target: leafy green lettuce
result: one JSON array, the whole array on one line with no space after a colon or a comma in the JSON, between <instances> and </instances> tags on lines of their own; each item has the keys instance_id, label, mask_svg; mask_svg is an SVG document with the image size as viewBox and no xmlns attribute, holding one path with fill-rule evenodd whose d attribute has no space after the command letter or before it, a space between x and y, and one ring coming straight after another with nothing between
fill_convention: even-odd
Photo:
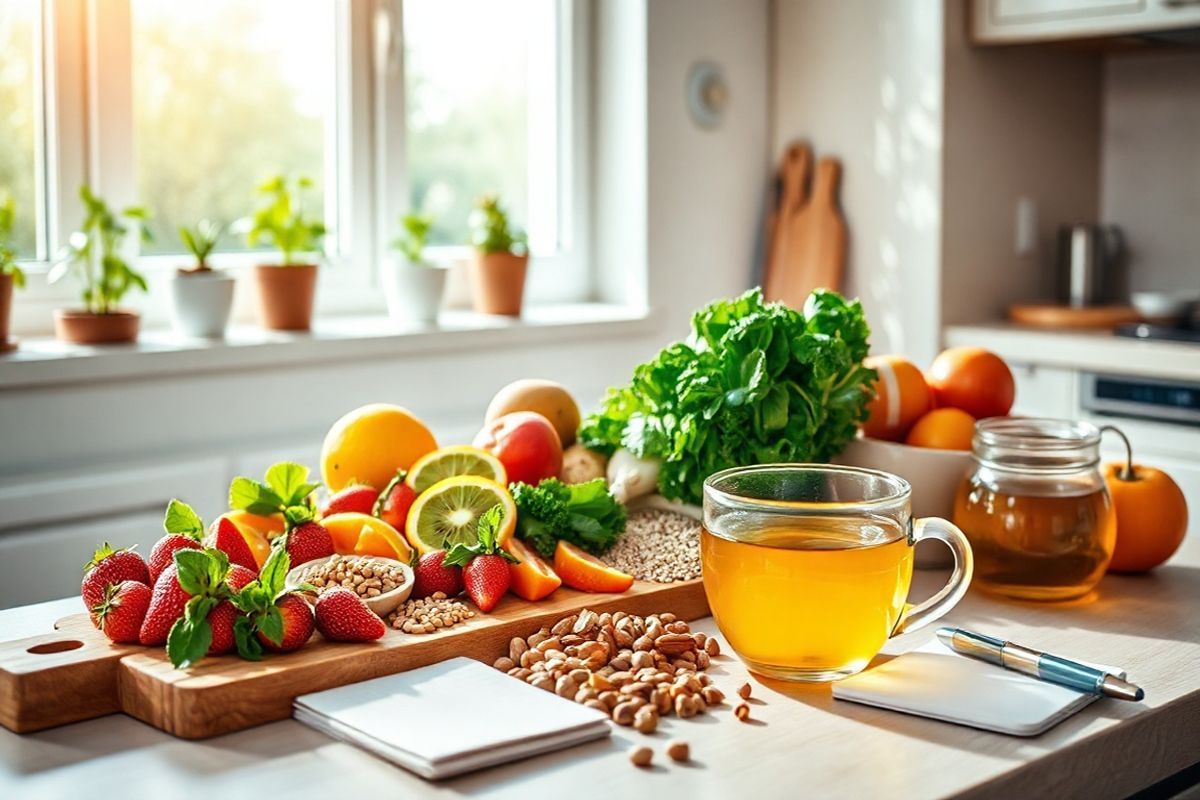
<instances>
[{"instance_id":1,"label":"leafy green lettuce","mask_svg":"<svg viewBox=\"0 0 1200 800\"><path fill-rule=\"evenodd\" d=\"M778 303L765 303L760 290L754 289L734 299L716 301L694 313L690 339L667 347L652 360L636 367L630 385L608 390L599 410L584 420L578 437L585 446L608 454L623 446L639 457L660 459L659 491L667 498L700 504L703 481L713 472L739 465L787 461L824 462L840 452L854 436L873 394L874 372L863 366L870 331L860 304L829 290L814 291L801 312Z\"/></svg>"},{"instance_id":2,"label":"leafy green lettuce","mask_svg":"<svg viewBox=\"0 0 1200 800\"><path fill-rule=\"evenodd\" d=\"M600 478L578 484L566 484L555 478L547 478L532 486L520 482L511 484L510 490L518 511L517 534L530 544L544 557L553 558L558 540L566 540L593 554L600 554L612 546L625 528L626 514L624 506L613 497L604 479Z\"/></svg>"}]
</instances>

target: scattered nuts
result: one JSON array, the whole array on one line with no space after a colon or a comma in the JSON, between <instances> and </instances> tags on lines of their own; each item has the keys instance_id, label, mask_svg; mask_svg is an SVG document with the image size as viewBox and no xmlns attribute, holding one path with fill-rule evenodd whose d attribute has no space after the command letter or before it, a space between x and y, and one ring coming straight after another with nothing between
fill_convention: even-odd
<instances>
[{"instance_id":1,"label":"scattered nuts","mask_svg":"<svg viewBox=\"0 0 1200 800\"><path fill-rule=\"evenodd\" d=\"M743 702L737 705L734 710L734 715L739 721L746 722L750 716L750 708L748 704Z\"/></svg>"},{"instance_id":2,"label":"scattered nuts","mask_svg":"<svg viewBox=\"0 0 1200 800\"><path fill-rule=\"evenodd\" d=\"M508 657L501 657L494 662L494 667L499 670L507 672L514 669L515 665L512 659Z\"/></svg>"},{"instance_id":3,"label":"scattered nuts","mask_svg":"<svg viewBox=\"0 0 1200 800\"><path fill-rule=\"evenodd\" d=\"M747 682L742 685L738 690L738 695L745 700L749 699L751 697L752 689L751 685Z\"/></svg>"},{"instance_id":4,"label":"scattered nuts","mask_svg":"<svg viewBox=\"0 0 1200 800\"><path fill-rule=\"evenodd\" d=\"M647 766L651 763L653 756L653 752L650 747L644 746L639 746L630 752L629 758L631 763L636 766L641 767Z\"/></svg>"},{"instance_id":5,"label":"scattered nuts","mask_svg":"<svg viewBox=\"0 0 1200 800\"><path fill-rule=\"evenodd\" d=\"M612 719L617 725L628 726L632 724L634 720L637 708L635 703L630 702L622 702L613 708L612 713Z\"/></svg>"},{"instance_id":6,"label":"scattered nuts","mask_svg":"<svg viewBox=\"0 0 1200 800\"><path fill-rule=\"evenodd\" d=\"M687 762L690 758L690 748L688 743L682 740L673 740L667 743L665 751L669 758L677 762Z\"/></svg>"},{"instance_id":7,"label":"scattered nuts","mask_svg":"<svg viewBox=\"0 0 1200 800\"><path fill-rule=\"evenodd\" d=\"M388 615L386 621L394 628L410 634L427 634L454 626L475 616L475 612L464 603L456 599L448 598L441 592L437 592L429 597L409 600ZM512 658L513 649L510 644L508 659L497 659L497 669L504 660L511 662L510 670L513 666L528 668L532 665L526 661L526 653L521 653L518 658Z\"/></svg>"},{"instance_id":8,"label":"scattered nuts","mask_svg":"<svg viewBox=\"0 0 1200 800\"><path fill-rule=\"evenodd\" d=\"M710 685L702 688L701 694L707 705L711 706L723 703L725 698L724 694L719 688Z\"/></svg>"},{"instance_id":9,"label":"scattered nuts","mask_svg":"<svg viewBox=\"0 0 1200 800\"><path fill-rule=\"evenodd\" d=\"M720 646L718 641L715 638L709 637L704 645L704 652L710 657L714 657L720 655Z\"/></svg>"},{"instance_id":10,"label":"scattered nuts","mask_svg":"<svg viewBox=\"0 0 1200 800\"><path fill-rule=\"evenodd\" d=\"M634 716L633 727L638 731L645 734L653 733L656 730L658 722L658 712L655 706L648 705L638 709Z\"/></svg>"}]
</instances>

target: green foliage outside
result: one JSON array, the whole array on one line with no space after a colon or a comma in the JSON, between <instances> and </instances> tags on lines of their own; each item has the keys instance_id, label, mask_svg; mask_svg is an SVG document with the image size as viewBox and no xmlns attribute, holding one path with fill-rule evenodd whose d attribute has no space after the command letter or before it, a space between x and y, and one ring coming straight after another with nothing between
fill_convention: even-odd
<instances>
[{"instance_id":1,"label":"green foliage outside","mask_svg":"<svg viewBox=\"0 0 1200 800\"><path fill-rule=\"evenodd\" d=\"M146 223L148 216L143 207L129 206L118 213L111 210L103 199L95 196L87 185L80 187L80 198L84 205L85 217L81 229L70 236L68 244L46 278L54 284L68 275L74 276L82 286L81 296L87 311L97 314L106 314L115 311L120 301L133 287L146 292L147 286L143 276L133 270L125 258L131 235L145 242L151 238Z\"/></svg>"},{"instance_id":2,"label":"green foliage outside","mask_svg":"<svg viewBox=\"0 0 1200 800\"><path fill-rule=\"evenodd\" d=\"M35 257L36 219L33 210L36 206L34 155L36 127L34 84L34 18L40 3L7 1L0 7L0 195L7 194L22 212L13 221L13 227L4 238L22 259Z\"/></svg>"},{"instance_id":3,"label":"green foliage outside","mask_svg":"<svg viewBox=\"0 0 1200 800\"><path fill-rule=\"evenodd\" d=\"M16 263L18 252L14 238L16 211L15 201L11 196L7 196L0 204L0 274L10 274L16 287L25 287L25 275Z\"/></svg>"}]
</instances>

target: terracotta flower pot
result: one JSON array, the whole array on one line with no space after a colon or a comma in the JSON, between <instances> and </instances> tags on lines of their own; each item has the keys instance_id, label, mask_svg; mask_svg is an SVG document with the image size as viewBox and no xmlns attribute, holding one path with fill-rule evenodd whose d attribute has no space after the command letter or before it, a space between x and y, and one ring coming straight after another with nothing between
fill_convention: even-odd
<instances>
[{"instance_id":1,"label":"terracotta flower pot","mask_svg":"<svg viewBox=\"0 0 1200 800\"><path fill-rule=\"evenodd\" d=\"M481 313L512 316L520 316L528 262L528 255L516 255L509 253L481 254L475 251L470 266L475 310Z\"/></svg>"},{"instance_id":2,"label":"terracotta flower pot","mask_svg":"<svg viewBox=\"0 0 1200 800\"><path fill-rule=\"evenodd\" d=\"M16 347L16 342L9 337L13 291L13 277L7 273L0 273L0 352L6 352Z\"/></svg>"},{"instance_id":3,"label":"terracotta flower pot","mask_svg":"<svg viewBox=\"0 0 1200 800\"><path fill-rule=\"evenodd\" d=\"M261 323L264 328L271 330L305 331L311 328L317 273L317 266L313 264L260 265L255 268L256 280L258 288Z\"/></svg>"},{"instance_id":4,"label":"terracotta flower pot","mask_svg":"<svg viewBox=\"0 0 1200 800\"><path fill-rule=\"evenodd\" d=\"M58 309L54 311L56 335L59 339L76 344L131 343L137 340L141 315L135 312L115 311L104 314L99 314L77 309Z\"/></svg>"}]
</instances>

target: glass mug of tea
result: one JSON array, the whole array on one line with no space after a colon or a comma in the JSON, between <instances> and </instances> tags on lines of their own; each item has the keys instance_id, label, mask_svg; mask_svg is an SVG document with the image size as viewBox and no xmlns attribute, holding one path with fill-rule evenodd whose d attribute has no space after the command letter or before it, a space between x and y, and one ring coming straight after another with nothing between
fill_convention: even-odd
<instances>
[{"instance_id":1,"label":"glass mug of tea","mask_svg":"<svg viewBox=\"0 0 1200 800\"><path fill-rule=\"evenodd\" d=\"M909 483L897 476L875 470L815 464L769 464L728 469L709 476L704 485L701 555L704 586L711 612L728 643L753 672L791 681L833 681L863 670L889 637L927 625L949 611L966 593L974 566L967 538L949 522L935 518L912 520ZM948 583L931 598L912 607L907 603L916 541L938 538L954 552L954 567Z\"/></svg>"}]
</instances>

